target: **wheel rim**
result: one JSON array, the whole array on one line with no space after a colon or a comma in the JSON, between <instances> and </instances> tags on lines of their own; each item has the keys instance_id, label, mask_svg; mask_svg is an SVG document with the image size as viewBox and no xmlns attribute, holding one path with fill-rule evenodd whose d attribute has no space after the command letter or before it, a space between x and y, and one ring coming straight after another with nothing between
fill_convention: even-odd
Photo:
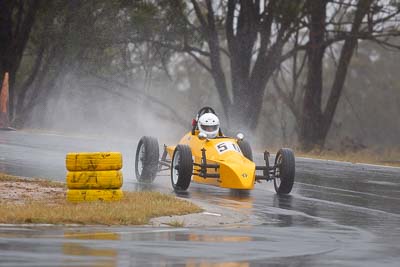
<instances>
[{"instance_id":1,"label":"wheel rim","mask_svg":"<svg viewBox=\"0 0 400 267\"><path fill-rule=\"evenodd\" d=\"M145 146L142 144L140 148L139 154L138 167L137 169L138 171L139 176L143 175L142 174L143 169L144 165L145 155L146 151L145 150Z\"/></svg>"},{"instance_id":2,"label":"wheel rim","mask_svg":"<svg viewBox=\"0 0 400 267\"><path fill-rule=\"evenodd\" d=\"M281 184L281 180L280 178L281 172L280 168L281 168L282 161L282 157L283 156L279 155L276 161L276 166L277 166L276 170L275 177L274 181L277 188L279 188Z\"/></svg>"},{"instance_id":3,"label":"wheel rim","mask_svg":"<svg viewBox=\"0 0 400 267\"><path fill-rule=\"evenodd\" d=\"M179 173L178 168L180 160L180 152L178 151L176 151L174 157L172 165L173 169L172 170L172 179L173 185L176 185L178 181Z\"/></svg>"}]
</instances>

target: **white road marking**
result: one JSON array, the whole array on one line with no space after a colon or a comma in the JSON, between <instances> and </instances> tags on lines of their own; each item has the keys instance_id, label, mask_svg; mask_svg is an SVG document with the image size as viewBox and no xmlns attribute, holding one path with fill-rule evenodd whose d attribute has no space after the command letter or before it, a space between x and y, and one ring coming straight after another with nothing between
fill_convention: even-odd
<instances>
[{"instance_id":1,"label":"white road marking","mask_svg":"<svg viewBox=\"0 0 400 267\"><path fill-rule=\"evenodd\" d=\"M202 214L214 216L219 216L217 217L223 216L221 214L208 212L203 212Z\"/></svg>"}]
</instances>

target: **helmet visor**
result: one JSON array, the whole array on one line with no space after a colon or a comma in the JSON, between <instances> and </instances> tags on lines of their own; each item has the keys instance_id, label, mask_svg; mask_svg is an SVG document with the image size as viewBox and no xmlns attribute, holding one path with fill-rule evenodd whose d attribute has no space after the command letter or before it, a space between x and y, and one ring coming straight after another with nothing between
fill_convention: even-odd
<instances>
[{"instance_id":1,"label":"helmet visor","mask_svg":"<svg viewBox=\"0 0 400 267\"><path fill-rule=\"evenodd\" d=\"M217 130L218 129L218 125L201 125L201 128L205 131L209 132L213 132Z\"/></svg>"}]
</instances>

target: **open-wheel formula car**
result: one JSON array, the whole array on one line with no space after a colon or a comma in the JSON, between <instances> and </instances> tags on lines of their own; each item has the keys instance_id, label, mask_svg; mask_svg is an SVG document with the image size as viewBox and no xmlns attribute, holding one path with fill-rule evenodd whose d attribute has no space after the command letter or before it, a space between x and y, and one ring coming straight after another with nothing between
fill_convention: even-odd
<instances>
[{"instance_id":1,"label":"open-wheel formula car","mask_svg":"<svg viewBox=\"0 0 400 267\"><path fill-rule=\"evenodd\" d=\"M269 166L269 152L264 152L265 165L257 166L253 161L252 151L248 142L243 139L243 134L238 134L236 138L224 136L219 127L219 121L211 107L203 107L198 113L192 124L192 130L182 137L176 146L165 146L161 158L159 156L159 146L156 138L148 136L143 136L138 143L135 161L135 172L138 182L152 183L158 172L170 170L172 187L177 191L183 191L187 190L191 182L213 185L224 188L248 190L253 189L256 182L265 181L273 181L275 189L278 194L289 194L293 186L295 174L295 159L293 151L284 147L277 152L274 165ZM203 131L209 123L212 127L212 122L217 123L218 127L210 129L216 133L211 138ZM198 121L206 118L203 125Z\"/></svg>"}]
</instances>

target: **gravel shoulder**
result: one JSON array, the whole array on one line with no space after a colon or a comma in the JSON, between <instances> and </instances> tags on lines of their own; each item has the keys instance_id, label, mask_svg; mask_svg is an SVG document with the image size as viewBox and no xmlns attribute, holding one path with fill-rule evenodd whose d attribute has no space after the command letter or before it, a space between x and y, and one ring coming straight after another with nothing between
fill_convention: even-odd
<instances>
[{"instance_id":1,"label":"gravel shoulder","mask_svg":"<svg viewBox=\"0 0 400 267\"><path fill-rule=\"evenodd\" d=\"M65 198L65 188L62 186L56 186L53 184L47 184L42 182L42 180L25 178L13 180L0 180L0 202L4 202L16 204L23 204L27 202L34 201L50 199L56 199Z\"/></svg>"}]
</instances>

